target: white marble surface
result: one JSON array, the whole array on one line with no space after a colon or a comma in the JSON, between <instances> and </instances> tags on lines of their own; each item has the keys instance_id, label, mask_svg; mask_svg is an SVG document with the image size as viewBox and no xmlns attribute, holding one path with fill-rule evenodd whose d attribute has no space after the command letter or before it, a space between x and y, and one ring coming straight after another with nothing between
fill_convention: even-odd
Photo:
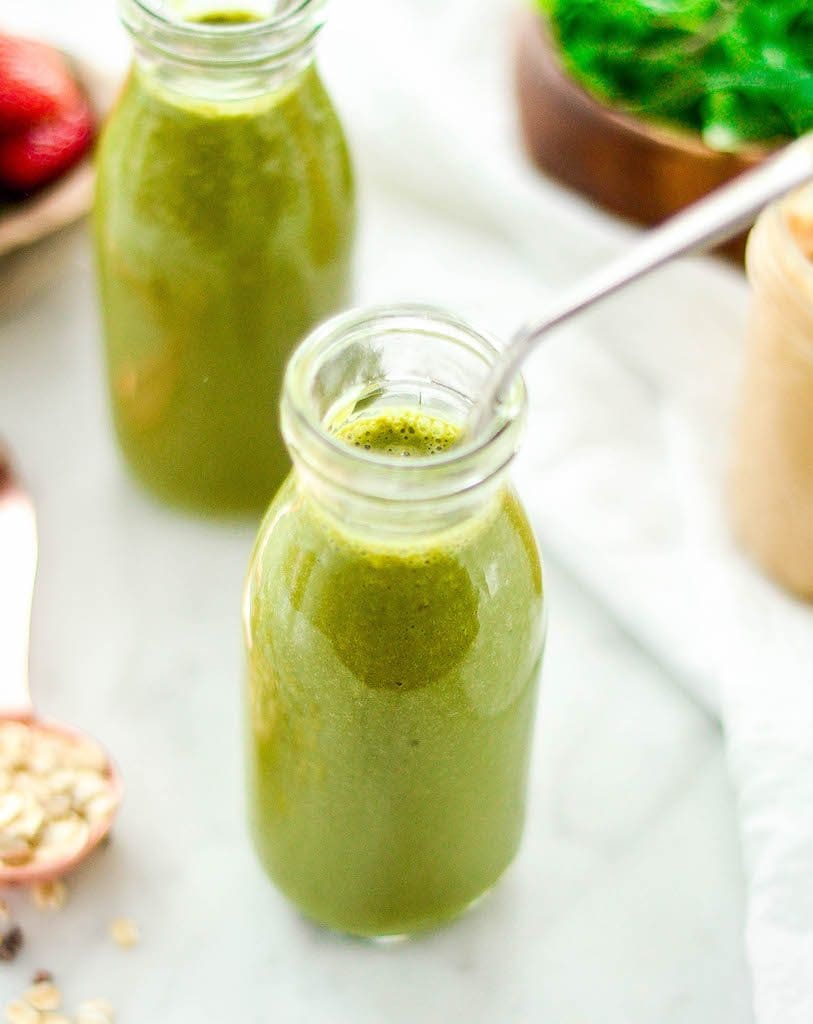
<instances>
[{"instance_id":1,"label":"white marble surface","mask_svg":"<svg viewBox=\"0 0 813 1024\"><path fill-rule=\"evenodd\" d=\"M255 863L244 834L241 778L239 593L253 530L247 527L215 526L176 516L155 505L132 486L116 460L104 405L89 247L81 229L53 268L53 282L22 307L0 319L0 434L12 444L41 509L42 563L35 608L33 674L36 698L44 711L94 730L116 752L129 792L114 843L71 881L71 903L61 915L44 917L21 892L12 897L28 936L25 950L13 965L0 965L0 1003L16 994L39 966L53 970L71 1002L104 995L118 1007L120 1024L213 1022L331 1024L469 1021L473 1024L747 1024L750 1020L748 984L742 953L742 883L733 807L717 728L560 568L548 563L551 618L528 831L519 859L497 891L477 910L447 930L408 945L382 948L336 939L302 922L265 881ZM0 24L41 28L109 58L121 51L109 1L0 0ZM135 951L121 952L105 937L109 920L122 913L137 918L144 938ZM383 238L367 228L365 265ZM366 280L365 295L377 297L375 280Z\"/></svg>"},{"instance_id":2,"label":"white marble surface","mask_svg":"<svg viewBox=\"0 0 813 1024\"><path fill-rule=\"evenodd\" d=\"M104 409L89 248L80 231L52 287L0 322L0 431L13 446L41 510L42 564L35 606L33 676L37 701L45 712L90 728L114 749L127 780L128 796L114 843L72 880L70 906L58 916L43 917L20 892L12 897L28 936L25 951L13 965L0 965L0 1001L15 995L38 966L54 971L71 1001L103 994L118 1006L121 1023L217 1021L355 1024L450 1020L601 1024L745 1024L749 1019L747 981L741 953L742 889L733 811L717 730L555 565L548 566L552 611L527 837L516 864L490 900L454 927L410 945L384 949L333 938L300 921L259 873L244 835L240 764L238 595L253 530L204 524L169 513L137 492L118 465ZM119 914L135 916L144 939L134 951L121 952L105 936L110 919Z\"/></svg>"}]
</instances>

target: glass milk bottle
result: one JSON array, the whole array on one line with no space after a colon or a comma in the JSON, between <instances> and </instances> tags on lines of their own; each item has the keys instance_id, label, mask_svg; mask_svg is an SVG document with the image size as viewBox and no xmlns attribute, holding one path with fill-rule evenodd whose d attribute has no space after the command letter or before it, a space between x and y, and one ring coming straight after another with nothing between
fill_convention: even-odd
<instances>
[{"instance_id":1,"label":"glass milk bottle","mask_svg":"<svg viewBox=\"0 0 813 1024\"><path fill-rule=\"evenodd\" d=\"M129 468L151 491L171 503L213 514L260 513L290 468L276 416L284 365L293 348L316 323L349 301L354 213L353 185L344 134L314 64L314 45L323 21L322 1L229 5L228 1L185 4L146 0L121 0L122 17L136 44L133 69L99 143L95 232L110 396L117 435Z\"/></svg>"},{"instance_id":2,"label":"glass milk bottle","mask_svg":"<svg viewBox=\"0 0 813 1024\"><path fill-rule=\"evenodd\" d=\"M516 853L522 834L537 685L545 632L542 566L531 526L507 475L521 436L525 411L524 385L517 381L510 402L476 444L461 440L461 425L497 351L491 340L456 318L434 310L407 307L347 313L318 329L296 352L286 374L281 421L295 467L273 502L260 531L248 574L244 615L248 665L247 682L249 807L256 850L270 877L305 914L330 928L367 937L414 933L454 917L496 883Z\"/></svg>"}]
</instances>

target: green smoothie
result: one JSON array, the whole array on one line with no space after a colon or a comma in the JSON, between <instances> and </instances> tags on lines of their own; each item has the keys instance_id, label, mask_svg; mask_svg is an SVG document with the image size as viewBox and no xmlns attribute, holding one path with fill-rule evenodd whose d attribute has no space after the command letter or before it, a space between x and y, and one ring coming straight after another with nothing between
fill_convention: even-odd
<instances>
[{"instance_id":1,"label":"green smoothie","mask_svg":"<svg viewBox=\"0 0 813 1024\"><path fill-rule=\"evenodd\" d=\"M247 596L250 809L255 846L269 875L305 914L334 929L365 936L396 935L430 927L457 914L498 880L517 850L523 826L526 782L543 633L541 565L532 532L516 496L506 486L463 521L438 533L420 529L407 541L342 527L293 474L269 509L250 567ZM458 428L437 417L397 408L356 420L338 431L347 444L403 458L434 455L458 440Z\"/></svg>"},{"instance_id":2,"label":"green smoothie","mask_svg":"<svg viewBox=\"0 0 813 1024\"><path fill-rule=\"evenodd\" d=\"M316 322L348 303L354 206L350 166L342 129L312 64L260 96L214 101L171 89L150 70L137 63L100 142L95 225L109 381L115 425L124 454L135 474L151 489L169 502L212 513L262 512L290 467L278 427L277 407L284 365L293 347ZM246 21L248 16L208 16L207 23Z\"/></svg>"}]
</instances>

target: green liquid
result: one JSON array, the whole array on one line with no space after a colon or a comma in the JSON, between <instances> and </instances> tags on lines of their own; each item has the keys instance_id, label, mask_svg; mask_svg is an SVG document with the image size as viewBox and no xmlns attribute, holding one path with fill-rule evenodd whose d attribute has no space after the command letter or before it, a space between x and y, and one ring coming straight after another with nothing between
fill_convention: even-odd
<instances>
[{"instance_id":1,"label":"green liquid","mask_svg":"<svg viewBox=\"0 0 813 1024\"><path fill-rule=\"evenodd\" d=\"M249 575L248 634L249 779L252 826L257 851L269 875L305 914L334 929L369 936L411 933L451 918L495 883L515 855L524 824L526 782L543 634L541 565L532 532L516 496L508 488L492 499L480 515L442 533L405 542L359 536L344 529L318 508L292 477L274 500L258 539ZM357 421L338 432L349 443L406 457L429 455L454 443L459 434L452 425L431 416L398 410Z\"/></svg>"},{"instance_id":2,"label":"green liquid","mask_svg":"<svg viewBox=\"0 0 813 1024\"><path fill-rule=\"evenodd\" d=\"M221 25L226 26L260 22L262 19L255 14L245 11L229 11L225 12L215 12L207 14L191 19L196 23L210 25Z\"/></svg>"},{"instance_id":3,"label":"green liquid","mask_svg":"<svg viewBox=\"0 0 813 1024\"><path fill-rule=\"evenodd\" d=\"M395 419L390 414L376 417L364 417L344 425L337 431L337 435L349 445L388 455L407 457L427 457L441 452L453 446L460 438L460 429L438 417L402 410Z\"/></svg>"},{"instance_id":4,"label":"green liquid","mask_svg":"<svg viewBox=\"0 0 813 1024\"><path fill-rule=\"evenodd\" d=\"M290 468L278 426L278 398L285 364L292 349L318 321L349 303L354 204L349 160L341 128L316 71L310 67L274 93L250 99L207 101L171 92L136 67L107 126L100 144L95 226L112 412L120 444L131 469L150 489L169 502L211 513L260 513Z\"/></svg>"}]
</instances>

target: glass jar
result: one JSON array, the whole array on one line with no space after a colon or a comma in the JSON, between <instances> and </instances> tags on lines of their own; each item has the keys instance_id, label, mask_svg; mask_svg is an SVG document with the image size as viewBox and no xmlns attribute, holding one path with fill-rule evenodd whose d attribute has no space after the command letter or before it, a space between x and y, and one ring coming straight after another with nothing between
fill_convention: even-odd
<instances>
[{"instance_id":1,"label":"glass jar","mask_svg":"<svg viewBox=\"0 0 813 1024\"><path fill-rule=\"evenodd\" d=\"M813 600L813 265L789 229L787 218L794 200L770 208L762 214L748 241L747 270L753 291L746 362L735 425L730 490L730 506L734 529L745 548L774 579L801 597Z\"/></svg>"},{"instance_id":2,"label":"glass jar","mask_svg":"<svg viewBox=\"0 0 813 1024\"><path fill-rule=\"evenodd\" d=\"M317 330L295 353L286 375L281 421L295 468L268 511L252 556L245 595L250 813L256 849L270 877L305 914L333 929L368 937L408 934L451 918L495 884L514 856L522 834L533 720L544 635L542 570L533 532L507 476L524 423L525 393L521 380L484 439L450 447L498 351L489 339L454 317L417 306L345 314Z\"/></svg>"},{"instance_id":3,"label":"glass jar","mask_svg":"<svg viewBox=\"0 0 813 1024\"><path fill-rule=\"evenodd\" d=\"M293 348L316 323L349 302L355 197L343 131L313 63L314 42L323 21L321 0L275 3L251 15L252 1L235 8L226 0L184 5L158 0L121 0L122 18L135 40L135 65L99 142L95 232L110 392L117 435L130 468L151 490L169 502L208 513L260 513L291 466L275 419L284 366Z\"/></svg>"}]
</instances>

